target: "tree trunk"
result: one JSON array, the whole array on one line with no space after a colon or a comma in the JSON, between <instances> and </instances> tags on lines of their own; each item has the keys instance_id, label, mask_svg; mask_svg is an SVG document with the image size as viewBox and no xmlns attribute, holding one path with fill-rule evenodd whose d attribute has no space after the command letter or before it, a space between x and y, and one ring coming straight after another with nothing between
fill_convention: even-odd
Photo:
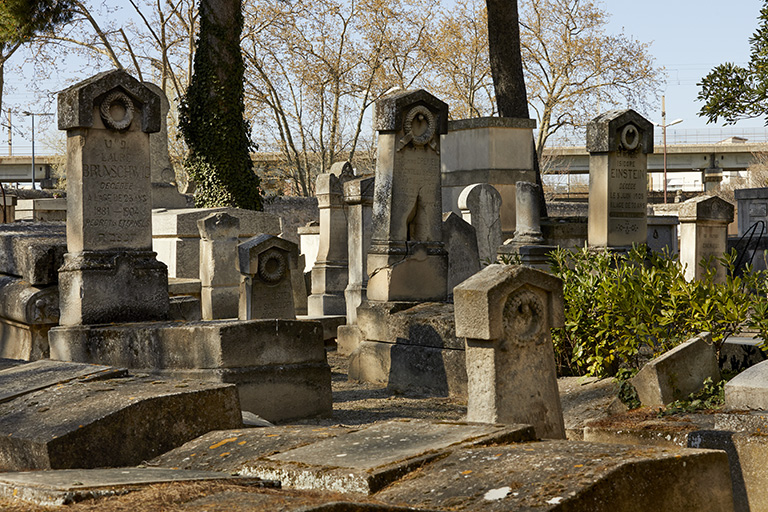
<instances>
[{"instance_id":1,"label":"tree trunk","mask_svg":"<svg viewBox=\"0 0 768 512\"><path fill-rule=\"evenodd\" d=\"M522 118L529 119L529 113L520 46L520 33L517 0L486 0L488 23L489 54L491 71L496 95L496 101L500 117ZM545 218L547 214L535 141L532 137L531 144L536 181L540 188L540 215Z\"/></svg>"}]
</instances>

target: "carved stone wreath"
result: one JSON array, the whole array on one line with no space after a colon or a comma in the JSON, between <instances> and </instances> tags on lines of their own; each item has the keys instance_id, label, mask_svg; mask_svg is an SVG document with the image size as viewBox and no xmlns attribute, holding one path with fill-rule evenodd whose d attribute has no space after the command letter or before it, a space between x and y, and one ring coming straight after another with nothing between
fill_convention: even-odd
<instances>
[{"instance_id":1,"label":"carved stone wreath","mask_svg":"<svg viewBox=\"0 0 768 512\"><path fill-rule=\"evenodd\" d=\"M102 102L100 108L100 115L105 124L112 129L120 131L127 129L131 125L134 115L135 108L131 99L122 92L117 91L108 95ZM118 121L113 118L111 112L111 107L118 102L124 109L125 113L122 119Z\"/></svg>"},{"instance_id":2,"label":"carved stone wreath","mask_svg":"<svg viewBox=\"0 0 768 512\"><path fill-rule=\"evenodd\" d=\"M640 140L640 134L638 128L632 124L628 124L622 129L620 137L621 139L621 143L624 148L625 149L630 151L635 149L639 146Z\"/></svg>"},{"instance_id":3,"label":"carved stone wreath","mask_svg":"<svg viewBox=\"0 0 768 512\"><path fill-rule=\"evenodd\" d=\"M267 283L272 284L279 282L285 276L287 265L286 256L279 250L274 248L266 251L258 257L258 275L260 279Z\"/></svg>"},{"instance_id":4,"label":"carved stone wreath","mask_svg":"<svg viewBox=\"0 0 768 512\"><path fill-rule=\"evenodd\" d=\"M436 120L434 115L424 106L420 105L411 109L406 116L404 123L404 130L406 134L415 145L419 146L423 146L430 142L434 136L436 127ZM420 135L413 134L413 123L415 120L427 122L427 129Z\"/></svg>"},{"instance_id":5,"label":"carved stone wreath","mask_svg":"<svg viewBox=\"0 0 768 512\"><path fill-rule=\"evenodd\" d=\"M531 291L524 290L509 296L505 304L503 316L504 330L508 338L520 343L535 341L539 335L545 322L543 305L539 297Z\"/></svg>"}]
</instances>

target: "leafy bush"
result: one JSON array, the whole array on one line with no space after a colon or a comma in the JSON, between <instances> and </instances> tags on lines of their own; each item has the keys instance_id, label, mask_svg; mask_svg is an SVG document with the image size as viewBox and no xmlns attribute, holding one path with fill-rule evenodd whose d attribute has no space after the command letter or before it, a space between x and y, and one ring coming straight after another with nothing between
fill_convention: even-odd
<instances>
[{"instance_id":1,"label":"leafy bush","mask_svg":"<svg viewBox=\"0 0 768 512\"><path fill-rule=\"evenodd\" d=\"M733 275L734 252L717 262L727 268L725 283L715 282L716 268L711 262L704 262L707 268L702 279L689 281L685 280L683 264L668 254L650 251L644 246L636 246L625 255L585 249L575 252L559 249L552 255L552 272L563 280L565 304L565 328L552 330L556 356L561 374L604 376L613 375L621 367L639 367L646 359L660 354L702 331L710 331L718 354L725 339L732 334L738 333L746 321L755 289L765 289L764 279L757 273L747 272L743 278ZM762 301L756 303L762 315L753 315L754 320L768 332L768 295L763 293Z\"/></svg>"}]
</instances>

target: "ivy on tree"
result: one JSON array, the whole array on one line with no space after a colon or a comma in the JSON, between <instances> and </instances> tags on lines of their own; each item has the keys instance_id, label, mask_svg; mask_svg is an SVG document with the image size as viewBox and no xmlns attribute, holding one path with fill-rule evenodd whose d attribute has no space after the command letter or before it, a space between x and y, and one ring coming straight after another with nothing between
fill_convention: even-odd
<instances>
[{"instance_id":1,"label":"ivy on tree","mask_svg":"<svg viewBox=\"0 0 768 512\"><path fill-rule=\"evenodd\" d=\"M200 29L194 61L193 77L180 106L179 128L190 151L184 165L189 175L197 184L195 198L197 207L228 206L256 210L261 210L260 180L254 172L250 152L252 146L249 124L244 118L243 80L244 68L240 46L240 36L243 26L243 19L240 0L201 0L200 5Z\"/></svg>"},{"instance_id":2,"label":"ivy on tree","mask_svg":"<svg viewBox=\"0 0 768 512\"><path fill-rule=\"evenodd\" d=\"M720 118L727 124L732 124L741 119L759 117L768 114L768 2L765 3L759 14L759 27L749 40L751 47L750 61L745 68L732 63L721 64L716 67L697 84L701 89L696 99L705 102L698 115L707 118L707 122L717 122Z\"/></svg>"}]
</instances>

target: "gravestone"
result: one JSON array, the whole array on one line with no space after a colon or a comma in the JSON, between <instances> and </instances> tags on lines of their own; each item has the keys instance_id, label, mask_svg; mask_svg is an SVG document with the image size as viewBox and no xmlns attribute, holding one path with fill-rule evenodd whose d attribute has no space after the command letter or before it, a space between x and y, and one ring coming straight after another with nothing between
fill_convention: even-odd
<instances>
[{"instance_id":1,"label":"gravestone","mask_svg":"<svg viewBox=\"0 0 768 512\"><path fill-rule=\"evenodd\" d=\"M740 189L734 190L735 198L737 202L738 218L738 232L739 236L743 236L755 223L761 221L768 232L768 188L760 188ZM757 228L756 235L760 234L760 227Z\"/></svg>"},{"instance_id":2,"label":"gravestone","mask_svg":"<svg viewBox=\"0 0 768 512\"><path fill-rule=\"evenodd\" d=\"M224 212L218 212L197 221L200 237L201 316L203 320L238 318L240 275L237 268L237 257L238 235L240 227L239 219Z\"/></svg>"},{"instance_id":3,"label":"gravestone","mask_svg":"<svg viewBox=\"0 0 768 512\"><path fill-rule=\"evenodd\" d=\"M67 131L67 253L59 274L61 325L91 324L164 319L168 313L168 279L166 266L157 260L152 248L151 209L151 183L149 134L160 129L160 98L124 71L111 71L96 75L61 92L58 98L58 127Z\"/></svg>"},{"instance_id":4,"label":"gravestone","mask_svg":"<svg viewBox=\"0 0 768 512\"><path fill-rule=\"evenodd\" d=\"M661 252L665 251L671 255L678 254L678 235L679 217L672 215L649 215L647 218L647 239L646 243L649 249L656 252Z\"/></svg>"},{"instance_id":5,"label":"gravestone","mask_svg":"<svg viewBox=\"0 0 768 512\"><path fill-rule=\"evenodd\" d=\"M541 187L532 182L516 182L516 227L513 239L514 243L521 245L533 245L542 244L544 240L541 229L540 218L540 201Z\"/></svg>"},{"instance_id":6,"label":"gravestone","mask_svg":"<svg viewBox=\"0 0 768 512\"><path fill-rule=\"evenodd\" d=\"M448 264L447 283L449 296L453 295L453 288L466 279L480 270L480 262L478 254L476 234L474 228L466 221L453 212L445 212L443 216L443 239L448 255Z\"/></svg>"},{"instance_id":7,"label":"gravestone","mask_svg":"<svg viewBox=\"0 0 768 512\"><path fill-rule=\"evenodd\" d=\"M303 268L303 272L310 272L316 261L319 248L320 234L320 227L318 221L310 221L304 226L297 227L297 235L299 236L300 250L300 254L305 255L305 264Z\"/></svg>"},{"instance_id":8,"label":"gravestone","mask_svg":"<svg viewBox=\"0 0 768 512\"><path fill-rule=\"evenodd\" d=\"M345 213L343 183L354 175L350 162L338 162L332 165L331 172L318 175L316 183L316 196L318 200L320 233L318 251L315 264L312 268L312 293L308 299L308 314L312 316L333 315L342 315L346 313L344 291L348 282L348 260L347 219Z\"/></svg>"},{"instance_id":9,"label":"gravestone","mask_svg":"<svg viewBox=\"0 0 768 512\"><path fill-rule=\"evenodd\" d=\"M366 260L371 237L371 220L374 186L374 177L368 176L354 179L344 183L344 193L347 212L348 256L348 282L345 293L347 325L356 324L357 308L366 298L366 293L368 278Z\"/></svg>"},{"instance_id":10,"label":"gravestone","mask_svg":"<svg viewBox=\"0 0 768 512\"><path fill-rule=\"evenodd\" d=\"M646 242L647 220L647 155L653 152L653 125L633 110L612 110L593 119L587 126L587 150L590 154L590 172L588 240L589 246L600 248L625 248Z\"/></svg>"},{"instance_id":11,"label":"gravestone","mask_svg":"<svg viewBox=\"0 0 768 512\"><path fill-rule=\"evenodd\" d=\"M552 275L528 267L492 264L454 288L456 335L466 339L467 394L467 420L471 422L532 424L539 437L565 439L565 430L558 388L551 329L563 326L564 320L562 282Z\"/></svg>"},{"instance_id":12,"label":"gravestone","mask_svg":"<svg viewBox=\"0 0 768 512\"><path fill-rule=\"evenodd\" d=\"M446 299L447 256L442 241L442 217L440 158L440 135L447 131L448 106L424 90L396 92L379 100L376 105L375 126L379 133L372 218L372 238L368 256L369 279L367 293L368 301L442 301Z\"/></svg>"},{"instance_id":13,"label":"gravestone","mask_svg":"<svg viewBox=\"0 0 768 512\"><path fill-rule=\"evenodd\" d=\"M685 276L688 280L699 279L704 275L704 268L701 264L703 259L711 259L717 271L715 278L717 282L724 282L726 275L726 271L724 267L718 264L715 260L723 256L727 248L727 232L728 224L733 221L734 213L734 205L716 196L702 196L683 202L680 206L678 213L680 224L680 260L685 266Z\"/></svg>"},{"instance_id":14,"label":"gravestone","mask_svg":"<svg viewBox=\"0 0 768 512\"><path fill-rule=\"evenodd\" d=\"M471 224L475 231L480 262L489 263L496 261L497 248L503 243L500 213L502 205L502 199L500 194L492 185L485 183L475 183L465 188L458 197L458 205L463 219Z\"/></svg>"},{"instance_id":15,"label":"gravestone","mask_svg":"<svg viewBox=\"0 0 768 512\"><path fill-rule=\"evenodd\" d=\"M185 196L179 193L176 183L176 176L170 160L168 149L168 131L167 120L170 104L164 90L151 82L142 82L146 87L160 98L160 130L150 135L150 150L152 193L152 208L186 208L187 200Z\"/></svg>"},{"instance_id":16,"label":"gravestone","mask_svg":"<svg viewBox=\"0 0 768 512\"><path fill-rule=\"evenodd\" d=\"M238 319L242 320L263 319L296 319L291 274L297 271L298 249L296 244L271 235L263 234L252 238L238 245L238 264L241 275Z\"/></svg>"}]
</instances>

